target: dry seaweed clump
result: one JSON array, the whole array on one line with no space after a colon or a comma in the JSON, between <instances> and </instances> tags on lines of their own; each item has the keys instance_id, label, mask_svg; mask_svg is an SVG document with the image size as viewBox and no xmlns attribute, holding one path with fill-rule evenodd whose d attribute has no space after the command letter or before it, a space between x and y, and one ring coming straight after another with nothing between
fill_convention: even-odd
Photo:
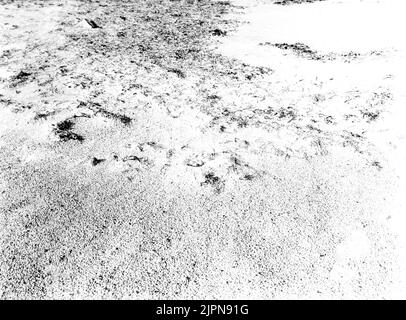
<instances>
[{"instance_id":1,"label":"dry seaweed clump","mask_svg":"<svg viewBox=\"0 0 406 320\"><path fill-rule=\"evenodd\" d=\"M70 37L79 47L83 46L90 47L94 53L106 56L117 55L131 55L134 60L151 62L156 65L162 66L169 70L181 70L181 64L202 59L203 42L214 35L223 36L227 34L225 27L232 28L231 24L223 19L223 15L231 10L234 6L228 1L213 2L208 0L192 1L157 1L153 0L135 1L129 1L119 0L105 5L80 1L83 13L91 12L93 16L97 17L97 23L87 18L85 13L83 19L96 31L90 34L71 34ZM112 37L108 32L110 28L115 28L117 37ZM182 73L176 73L182 78Z\"/></svg>"},{"instance_id":2,"label":"dry seaweed clump","mask_svg":"<svg viewBox=\"0 0 406 320\"><path fill-rule=\"evenodd\" d=\"M275 4L280 5L300 4L303 3L311 3L323 1L327 1L325 0L282 0L280 1L276 1Z\"/></svg>"},{"instance_id":3,"label":"dry seaweed clump","mask_svg":"<svg viewBox=\"0 0 406 320\"><path fill-rule=\"evenodd\" d=\"M66 141L75 140L80 142L84 142L84 137L74 132L73 131L74 124L72 120L68 119L65 120L57 123L55 128L54 131L61 141L66 142Z\"/></svg>"},{"instance_id":4,"label":"dry seaweed clump","mask_svg":"<svg viewBox=\"0 0 406 320\"><path fill-rule=\"evenodd\" d=\"M201 186L207 185L211 186L214 190L214 192L218 194L224 191L225 187L225 181L223 180L213 172L207 172L204 176L205 181L201 182Z\"/></svg>"},{"instance_id":5,"label":"dry seaweed clump","mask_svg":"<svg viewBox=\"0 0 406 320\"><path fill-rule=\"evenodd\" d=\"M20 72L11 78L11 87L15 87L26 82L32 77L32 74L33 73L22 70Z\"/></svg>"},{"instance_id":6,"label":"dry seaweed clump","mask_svg":"<svg viewBox=\"0 0 406 320\"><path fill-rule=\"evenodd\" d=\"M272 45L276 47L283 50L290 50L294 52L296 54L312 60L321 60L322 56L317 53L317 52L313 50L308 46L302 43L289 44L287 43L277 43Z\"/></svg>"},{"instance_id":7,"label":"dry seaweed clump","mask_svg":"<svg viewBox=\"0 0 406 320\"><path fill-rule=\"evenodd\" d=\"M311 48L307 45L299 42L295 43L277 43L263 42L258 44L261 46L271 46L287 52L293 53L296 56L310 60L324 61L329 61L340 60L347 63L371 57L383 55L383 51L371 51L364 53L359 53L351 51L350 52L342 53L331 52L323 54L316 51Z\"/></svg>"}]
</instances>

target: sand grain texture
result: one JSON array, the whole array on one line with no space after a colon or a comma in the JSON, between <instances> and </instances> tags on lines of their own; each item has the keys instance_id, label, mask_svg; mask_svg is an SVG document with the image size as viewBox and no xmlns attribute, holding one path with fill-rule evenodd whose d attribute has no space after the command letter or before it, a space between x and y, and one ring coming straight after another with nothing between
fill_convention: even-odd
<instances>
[{"instance_id":1,"label":"sand grain texture","mask_svg":"<svg viewBox=\"0 0 406 320\"><path fill-rule=\"evenodd\" d=\"M379 298L404 297L404 222L401 195L405 189L404 158L404 112L405 48L400 32L400 1L319 1L302 3L276 4L271 1L78 1L36 1L0 0L0 298L9 299L152 298L156 299L207 298ZM332 16L346 13L347 23Z\"/></svg>"}]
</instances>

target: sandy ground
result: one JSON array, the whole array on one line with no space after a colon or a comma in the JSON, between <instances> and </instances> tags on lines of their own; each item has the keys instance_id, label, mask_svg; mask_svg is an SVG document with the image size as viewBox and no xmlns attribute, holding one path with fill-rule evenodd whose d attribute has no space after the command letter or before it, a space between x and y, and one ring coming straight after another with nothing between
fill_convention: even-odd
<instances>
[{"instance_id":1,"label":"sandy ground","mask_svg":"<svg viewBox=\"0 0 406 320\"><path fill-rule=\"evenodd\" d=\"M405 243L402 192L406 191L404 163L405 45L400 30L404 30L401 1L325 1L297 4L276 4L271 1L82 1L75 0L31 1L1 0L0 7L0 295L2 299L97 298L382 298L405 297Z\"/></svg>"}]
</instances>

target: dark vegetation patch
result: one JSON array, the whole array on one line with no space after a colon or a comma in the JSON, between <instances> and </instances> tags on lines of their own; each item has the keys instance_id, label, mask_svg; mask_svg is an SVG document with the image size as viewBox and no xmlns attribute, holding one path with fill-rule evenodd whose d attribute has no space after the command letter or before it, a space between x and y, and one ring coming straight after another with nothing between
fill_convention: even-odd
<instances>
[{"instance_id":1,"label":"dark vegetation patch","mask_svg":"<svg viewBox=\"0 0 406 320\"><path fill-rule=\"evenodd\" d=\"M109 111L102 107L101 104L92 102L93 103L87 103L81 102L78 107L86 107L88 108L97 114L99 113L108 118L112 119L117 120L126 125L128 125L132 122L131 118L125 115Z\"/></svg>"},{"instance_id":2,"label":"dark vegetation patch","mask_svg":"<svg viewBox=\"0 0 406 320\"><path fill-rule=\"evenodd\" d=\"M132 120L131 118L125 115L114 113L101 108L100 108L98 112L109 118L115 119L126 125L130 124Z\"/></svg>"},{"instance_id":3,"label":"dark vegetation patch","mask_svg":"<svg viewBox=\"0 0 406 320\"><path fill-rule=\"evenodd\" d=\"M66 119L68 120L65 120L56 124L56 129L60 131L69 131L73 129L74 123L70 120Z\"/></svg>"},{"instance_id":4,"label":"dark vegetation patch","mask_svg":"<svg viewBox=\"0 0 406 320\"><path fill-rule=\"evenodd\" d=\"M7 98L1 94L0 95L0 104L2 104L7 107L12 107L11 109L13 113L19 113L28 110L32 109L34 105L31 103L22 103L17 101L13 99Z\"/></svg>"},{"instance_id":5,"label":"dark vegetation patch","mask_svg":"<svg viewBox=\"0 0 406 320\"><path fill-rule=\"evenodd\" d=\"M174 68L170 68L169 70L168 68L168 72L176 74L179 78L186 78L186 76L184 72L179 69Z\"/></svg>"},{"instance_id":6,"label":"dark vegetation patch","mask_svg":"<svg viewBox=\"0 0 406 320\"><path fill-rule=\"evenodd\" d=\"M275 2L274 3L274 4L281 5L301 4L302 3L311 3L325 1L327 0L280 0Z\"/></svg>"},{"instance_id":7,"label":"dark vegetation patch","mask_svg":"<svg viewBox=\"0 0 406 320\"><path fill-rule=\"evenodd\" d=\"M234 78L234 75L241 75L241 79L245 79L245 67L238 61L222 57L223 62L218 60L221 56L206 49L206 44L217 36L223 36L237 28L239 22L224 20L224 14L240 8L227 1L218 1L214 2L209 0L191 1L158 1L154 0L134 1L117 0L113 2L101 1L97 3L80 0L80 10L84 18L90 13L96 18L98 24L104 27L97 33L91 32L79 34L75 32L67 35L83 57L90 56L119 57L123 60L131 60L142 66L149 64L159 66L166 70L181 70L177 74L180 78L186 73L182 70L194 69L193 72L204 73L208 76L216 76L216 73L221 72L223 76ZM112 37L108 31L111 27L117 29L117 37ZM229 65L222 65L226 60ZM249 79L252 75L247 75Z\"/></svg>"},{"instance_id":8,"label":"dark vegetation patch","mask_svg":"<svg viewBox=\"0 0 406 320\"><path fill-rule=\"evenodd\" d=\"M227 34L227 32L217 28L211 31L212 35L217 36L226 36Z\"/></svg>"},{"instance_id":9,"label":"dark vegetation patch","mask_svg":"<svg viewBox=\"0 0 406 320\"><path fill-rule=\"evenodd\" d=\"M370 56L380 56L383 54L382 51L371 51L363 54L351 51L346 53L335 53L333 52L325 54L318 53L317 51L310 48L309 46L302 43L296 43L292 44L286 43L277 43L263 42L258 45L265 46L272 46L284 50L293 52L297 56L311 60L331 61L334 60L341 60L348 63L357 60Z\"/></svg>"},{"instance_id":10,"label":"dark vegetation patch","mask_svg":"<svg viewBox=\"0 0 406 320\"><path fill-rule=\"evenodd\" d=\"M288 122L295 120L297 116L295 111L294 111L292 107L288 107L286 108L281 108L274 113L274 115L281 119L287 118L290 121Z\"/></svg>"},{"instance_id":11,"label":"dark vegetation patch","mask_svg":"<svg viewBox=\"0 0 406 320\"><path fill-rule=\"evenodd\" d=\"M225 183L220 177L216 176L213 172L207 172L204 176L205 181L201 182L202 187L204 185L209 185L213 187L215 192L215 193L219 193L223 192L225 187Z\"/></svg>"},{"instance_id":12,"label":"dark vegetation patch","mask_svg":"<svg viewBox=\"0 0 406 320\"><path fill-rule=\"evenodd\" d=\"M321 133L322 131L322 130L310 124L309 124L305 127L309 129L309 130L316 131L317 133Z\"/></svg>"},{"instance_id":13,"label":"dark vegetation patch","mask_svg":"<svg viewBox=\"0 0 406 320\"><path fill-rule=\"evenodd\" d=\"M230 171L236 173L239 177L240 180L244 180L251 181L255 179L260 177L266 173L264 172L256 169L251 166L246 162L241 159L238 155L234 154L233 153L230 157L231 166L228 169L230 173Z\"/></svg>"},{"instance_id":14,"label":"dark vegetation patch","mask_svg":"<svg viewBox=\"0 0 406 320\"><path fill-rule=\"evenodd\" d=\"M73 133L74 122L70 119L66 119L56 124L54 131L61 141L66 142L71 140L75 140L80 142L84 142L84 137L74 132Z\"/></svg>"},{"instance_id":15,"label":"dark vegetation patch","mask_svg":"<svg viewBox=\"0 0 406 320\"><path fill-rule=\"evenodd\" d=\"M383 51L378 51L374 50L366 53L359 53L351 51L347 53L337 54L332 53L325 55L325 59L331 60L340 59L345 62L349 63L353 61L375 56L378 57L383 55Z\"/></svg>"},{"instance_id":16,"label":"dark vegetation patch","mask_svg":"<svg viewBox=\"0 0 406 320\"><path fill-rule=\"evenodd\" d=\"M228 126L226 125L235 125L239 128L245 128L251 126L264 126L266 127L271 124L277 122L282 125L282 123L288 124L293 121L297 120L299 117L298 111L291 106L275 109L271 107L261 109L250 108L237 110L231 110L227 108L221 110L217 108L213 110L205 110L205 112L210 114L215 112L219 115L215 115L209 125L210 127L219 126L220 132L225 132Z\"/></svg>"},{"instance_id":17,"label":"dark vegetation patch","mask_svg":"<svg viewBox=\"0 0 406 320\"><path fill-rule=\"evenodd\" d=\"M361 112L363 118L367 118L367 119L369 122L377 120L380 114L380 112L378 111L372 112L374 111L364 111L366 110L362 111Z\"/></svg>"},{"instance_id":18,"label":"dark vegetation patch","mask_svg":"<svg viewBox=\"0 0 406 320\"><path fill-rule=\"evenodd\" d=\"M207 96L207 99L213 101L217 101L221 100L221 97L215 94Z\"/></svg>"},{"instance_id":19,"label":"dark vegetation patch","mask_svg":"<svg viewBox=\"0 0 406 320\"><path fill-rule=\"evenodd\" d=\"M24 71L20 71L20 72L11 78L11 82L12 86L16 86L23 83L27 81L31 78L32 74L31 72Z\"/></svg>"},{"instance_id":20,"label":"dark vegetation patch","mask_svg":"<svg viewBox=\"0 0 406 320\"><path fill-rule=\"evenodd\" d=\"M361 134L350 131L344 130L342 135L341 136L343 139L343 144L341 144L345 147L351 147L357 152L361 154L363 154L365 151L363 147L363 143L365 140L365 136L361 135L364 133Z\"/></svg>"},{"instance_id":21,"label":"dark vegetation patch","mask_svg":"<svg viewBox=\"0 0 406 320\"><path fill-rule=\"evenodd\" d=\"M122 102L137 95L142 99L148 96L167 108L169 116L176 118L182 114L177 110L173 110L173 106L183 105L186 96L183 81L172 81L173 90L164 96L149 84L151 79L157 82L168 82L166 72L172 73L180 79L184 79L190 74L202 84L212 80L220 86L226 85L237 88L241 84L253 80L268 75L272 70L268 68L252 66L216 53L208 48L207 44L217 41L213 33L223 35L237 28L238 22L224 20L224 14L240 8L233 5L228 1L213 2L209 0L193 1L161 1L153 0L133 1L119 0L110 2L105 0L93 1L78 0L79 7L75 18L83 20L91 17L102 28L98 28L97 32L80 30L76 27L66 28L67 45L58 47L59 51L69 51L81 60L89 61L89 69L96 71L78 74L74 65L67 61L60 61L59 75L65 75L69 73L74 82L71 86L80 90L89 88L92 92L92 100L99 103L87 102L81 105L101 115L121 122L126 125L132 123L133 108L129 114L123 109L118 112L109 105L111 98L104 93L104 82L96 76L104 72L99 64L111 60L124 62L114 67L114 74L110 77L124 79L130 74L136 77L137 70L147 71L151 78L138 77L133 87L124 85ZM209 92L202 91L203 97L198 95L187 98L189 105L200 105L203 98L209 105L220 99L214 97L205 99ZM211 115L215 110L215 105L207 107L205 112ZM245 126L247 122L240 118L240 125ZM140 91L132 94L128 91L133 89ZM174 104L174 100L183 100L178 104Z\"/></svg>"},{"instance_id":22,"label":"dark vegetation patch","mask_svg":"<svg viewBox=\"0 0 406 320\"><path fill-rule=\"evenodd\" d=\"M217 1L217 4L224 6L230 6L231 4L231 2L229 1Z\"/></svg>"},{"instance_id":23,"label":"dark vegetation patch","mask_svg":"<svg viewBox=\"0 0 406 320\"><path fill-rule=\"evenodd\" d=\"M263 43L260 43L260 45L269 45L273 46L282 50L288 50L294 52L296 55L301 56L308 59L315 60L319 60L323 59L323 56L318 54L317 51L312 50L310 47L302 43L296 43L292 44L284 43L274 43L274 44L267 42Z\"/></svg>"},{"instance_id":24,"label":"dark vegetation patch","mask_svg":"<svg viewBox=\"0 0 406 320\"><path fill-rule=\"evenodd\" d=\"M387 91L383 91L381 92L375 92L369 97L365 103L366 107L360 110L361 116L369 122L376 121L380 116L382 112L384 112L385 108L384 107L387 103L389 101L393 99L393 94Z\"/></svg>"}]
</instances>

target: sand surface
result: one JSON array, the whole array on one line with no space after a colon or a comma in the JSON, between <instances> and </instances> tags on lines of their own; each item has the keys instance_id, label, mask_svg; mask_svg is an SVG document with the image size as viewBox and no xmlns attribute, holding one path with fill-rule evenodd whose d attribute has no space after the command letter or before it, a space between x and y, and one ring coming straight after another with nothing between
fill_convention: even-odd
<instances>
[{"instance_id":1,"label":"sand surface","mask_svg":"<svg viewBox=\"0 0 406 320\"><path fill-rule=\"evenodd\" d=\"M337 298L381 298L405 297L405 226L403 196L405 189L405 120L406 46L401 30L405 30L403 1L336 0L284 5L265 0L249 1L87 1L71 0L35 1L0 0L0 295L1 299L160 298L166 299Z\"/></svg>"}]
</instances>

